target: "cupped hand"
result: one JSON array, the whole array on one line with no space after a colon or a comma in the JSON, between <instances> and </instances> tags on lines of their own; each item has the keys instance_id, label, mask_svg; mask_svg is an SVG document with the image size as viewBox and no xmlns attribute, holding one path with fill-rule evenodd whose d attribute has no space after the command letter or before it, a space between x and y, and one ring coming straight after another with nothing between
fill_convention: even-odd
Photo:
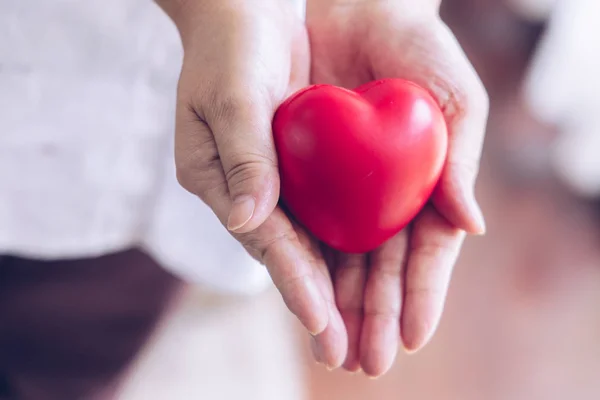
<instances>
[{"instance_id":1,"label":"cupped hand","mask_svg":"<svg viewBox=\"0 0 600 400\"><path fill-rule=\"evenodd\" d=\"M452 270L466 233L483 233L485 229L483 218L474 196L474 187L488 114L488 100L484 88L451 32L440 19L438 14L439 0L309 0L307 20L312 58L311 83L324 83L353 88L375 79L395 77L410 80L427 89L437 100L445 116L449 130L449 151L443 174L430 202L410 226L375 251L358 255L342 254L327 250L335 303L334 313L341 315L345 328L330 324L327 329L312 340L315 356L331 367L343 362L346 369L355 371L361 368L370 376L379 376L390 368L401 343L410 353L420 349L432 336L440 320Z\"/></svg>"},{"instance_id":2,"label":"cupped hand","mask_svg":"<svg viewBox=\"0 0 600 400\"><path fill-rule=\"evenodd\" d=\"M178 88L175 151L177 177L182 186L208 204L220 220L256 259L264 263L288 307L312 334L320 333L329 325L331 311L319 285L327 267L315 253L312 240L301 229L297 229L277 205L279 197L279 178L271 126L273 116L279 104L295 90L308 85L310 60L307 35L303 21L295 14L291 2L279 0L248 1L244 0L204 0L198 1L162 0L158 2L174 21L179 29L184 49L184 60Z\"/></svg>"}]
</instances>

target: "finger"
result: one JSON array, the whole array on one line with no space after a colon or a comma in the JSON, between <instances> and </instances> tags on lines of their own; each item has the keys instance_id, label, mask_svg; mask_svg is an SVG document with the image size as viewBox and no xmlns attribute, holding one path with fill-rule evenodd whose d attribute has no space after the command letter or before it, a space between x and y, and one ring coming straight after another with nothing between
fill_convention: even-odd
<instances>
[{"instance_id":1,"label":"finger","mask_svg":"<svg viewBox=\"0 0 600 400\"><path fill-rule=\"evenodd\" d=\"M414 222L409 243L409 257L405 277L405 290L401 324L402 337L405 349L410 352L416 351L423 347L430 339L435 331L441 317L452 270L458 256L460 248L465 236L465 232L453 226L432 207L428 206L417 218Z\"/></svg>"},{"instance_id":2,"label":"finger","mask_svg":"<svg viewBox=\"0 0 600 400\"><path fill-rule=\"evenodd\" d=\"M217 85L218 88L234 86L239 89L221 89L216 93L205 94L198 108L199 115L211 128L218 151L219 157L227 183L231 202L231 207L228 215L227 224L228 229L237 233L251 232L264 222L277 205L279 194L279 179L276 154L274 148L271 129L271 121L274 111L274 106L268 98L257 89L229 84Z\"/></svg>"},{"instance_id":3,"label":"finger","mask_svg":"<svg viewBox=\"0 0 600 400\"><path fill-rule=\"evenodd\" d=\"M311 344L315 353L315 358L331 370L340 366L346 357L348 346L348 335L338 308L336 307L332 280L330 274L326 260L317 241L308 234L301 228L296 226L300 241L304 248L308 249L308 257L314 268L315 279L320 290L328 307L328 324L325 330L314 337Z\"/></svg>"},{"instance_id":4,"label":"finger","mask_svg":"<svg viewBox=\"0 0 600 400\"><path fill-rule=\"evenodd\" d=\"M421 24L411 32L390 40L384 45L389 55L373 57L372 62L376 78L391 77L403 78L414 82L426 89L434 96L444 113L449 132L448 154L445 166L433 196L433 202L441 213L456 226L470 233L483 233L485 229L484 219L475 197L474 190L484 138L489 106L487 94L480 80L450 30L437 18L432 21ZM393 50L398 48L404 49L401 53Z\"/></svg>"},{"instance_id":5,"label":"finger","mask_svg":"<svg viewBox=\"0 0 600 400\"><path fill-rule=\"evenodd\" d=\"M364 302L364 316L360 347L360 360L362 368L367 375L377 377L388 371L395 359L399 345L400 335L400 315L402 299L402 275L405 265L408 235L408 231L404 230L391 239L371 254L370 267L365 289Z\"/></svg>"},{"instance_id":6,"label":"finger","mask_svg":"<svg viewBox=\"0 0 600 400\"><path fill-rule=\"evenodd\" d=\"M313 266L307 260L306 253L298 241L290 221L280 210L276 210L271 220L259 229L247 234L235 233L236 238L242 242L252 255L266 265L287 306L313 335L322 332L327 325L329 317L328 307L321 294L313 274ZM199 117L195 109L180 105L177 109L176 146L177 178L184 188L197 195L211 207L223 224L227 224L230 214L231 203L230 192L214 137L207 123Z\"/></svg>"},{"instance_id":7,"label":"finger","mask_svg":"<svg viewBox=\"0 0 600 400\"><path fill-rule=\"evenodd\" d=\"M304 247L294 227L287 217L280 208L276 208L270 217L262 225L252 232L236 236L248 251L252 255L265 264L274 283L281 294L286 305L297 317L311 334L316 335L324 332L328 325L331 313L325 296L332 296L323 292L322 277L317 275L320 268L319 261L310 251Z\"/></svg>"},{"instance_id":8,"label":"finger","mask_svg":"<svg viewBox=\"0 0 600 400\"><path fill-rule=\"evenodd\" d=\"M340 367L346 358L348 342L348 336L342 319L339 312L333 302L328 301L329 309L329 322L325 330L318 334L313 336L315 356L316 360L325 365L327 369L332 370Z\"/></svg>"},{"instance_id":9,"label":"finger","mask_svg":"<svg viewBox=\"0 0 600 400\"><path fill-rule=\"evenodd\" d=\"M336 303L345 325L348 336L348 344L347 355L343 365L345 369L351 372L357 372L360 368L359 350L360 348L360 337L363 320L363 297L367 271L367 256L363 254L359 255L353 254L339 254L335 264L335 291Z\"/></svg>"},{"instance_id":10,"label":"finger","mask_svg":"<svg viewBox=\"0 0 600 400\"><path fill-rule=\"evenodd\" d=\"M478 172L488 116L489 102L486 92L476 73L451 32L445 25L440 24L437 44L439 52L449 65L448 88L453 88L438 96L447 120L449 132L448 154L445 167L439 182L433 195L433 201L440 213L456 226L470 233L481 234L485 232L485 223L483 215L475 197L475 184Z\"/></svg>"},{"instance_id":11,"label":"finger","mask_svg":"<svg viewBox=\"0 0 600 400\"><path fill-rule=\"evenodd\" d=\"M230 199L226 180L219 160L218 151L211 131L206 123L200 120L195 112L190 108L180 103L177 108L176 115L175 153L177 178L182 187L201 198L214 212L224 225L227 221L230 205Z\"/></svg>"}]
</instances>

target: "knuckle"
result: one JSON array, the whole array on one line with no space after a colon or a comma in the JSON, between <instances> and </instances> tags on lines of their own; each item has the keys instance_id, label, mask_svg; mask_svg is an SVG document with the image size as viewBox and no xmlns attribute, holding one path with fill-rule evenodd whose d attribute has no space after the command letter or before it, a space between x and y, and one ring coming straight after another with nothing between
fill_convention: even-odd
<instances>
[{"instance_id":1,"label":"knuckle","mask_svg":"<svg viewBox=\"0 0 600 400\"><path fill-rule=\"evenodd\" d=\"M200 173L191 172L188 170L184 170L176 169L176 178L180 186L189 192L197 196L206 203L211 196L216 193L218 194L227 193L227 183L223 180L212 180Z\"/></svg>"},{"instance_id":2,"label":"knuckle","mask_svg":"<svg viewBox=\"0 0 600 400\"><path fill-rule=\"evenodd\" d=\"M489 96L483 84L474 71L460 82L444 79L446 78L439 79L434 83L434 87L437 87L439 92L439 105L449 121L465 118L468 115L480 115L482 119L486 119L489 112L490 103Z\"/></svg>"},{"instance_id":3,"label":"knuckle","mask_svg":"<svg viewBox=\"0 0 600 400\"><path fill-rule=\"evenodd\" d=\"M266 155L258 153L254 153L250 154L245 154L239 157L234 157L235 160L226 172L225 176L227 181L232 185L238 185L259 179L276 167L276 163L274 159Z\"/></svg>"},{"instance_id":4,"label":"knuckle","mask_svg":"<svg viewBox=\"0 0 600 400\"><path fill-rule=\"evenodd\" d=\"M183 169L178 167L176 169L176 178L179 185L188 191L194 194L194 190L192 182L193 182L191 175L187 169Z\"/></svg>"},{"instance_id":5,"label":"knuckle","mask_svg":"<svg viewBox=\"0 0 600 400\"><path fill-rule=\"evenodd\" d=\"M477 157L459 157L455 158L449 158L447 161L448 177L464 177L464 179L470 181L474 181L479 173L480 165L480 159Z\"/></svg>"},{"instance_id":6,"label":"knuckle","mask_svg":"<svg viewBox=\"0 0 600 400\"><path fill-rule=\"evenodd\" d=\"M255 105L253 93L257 93L255 89L251 88L248 84L244 84L232 79L216 79L214 83L210 85L203 97L204 113L211 122L220 121L225 123L242 118L251 118L251 111Z\"/></svg>"},{"instance_id":7,"label":"knuckle","mask_svg":"<svg viewBox=\"0 0 600 400\"><path fill-rule=\"evenodd\" d=\"M459 99L462 103L463 114L467 112L474 115L479 115L483 118L487 118L489 110L490 104L489 96L485 87L479 77L478 77L474 71L467 80L467 81L460 90L461 95Z\"/></svg>"},{"instance_id":8,"label":"knuckle","mask_svg":"<svg viewBox=\"0 0 600 400\"><path fill-rule=\"evenodd\" d=\"M396 257L390 257L388 260L384 259L380 260L381 264L377 270L377 276L383 283L400 281L401 279L400 274L403 267L403 260Z\"/></svg>"},{"instance_id":9,"label":"knuckle","mask_svg":"<svg viewBox=\"0 0 600 400\"><path fill-rule=\"evenodd\" d=\"M462 242L463 231L448 223L444 217L443 217L436 212L431 214L430 219L422 219L422 224L415 224L414 237L409 246L409 253L411 257L415 254L431 256L442 255L459 247ZM435 226L435 230L431 231L431 226Z\"/></svg>"},{"instance_id":10,"label":"knuckle","mask_svg":"<svg viewBox=\"0 0 600 400\"><path fill-rule=\"evenodd\" d=\"M439 105L447 120L451 121L460 118L465 114L467 106L467 100L468 96L463 87L450 82L445 79L439 79L438 82L434 82L433 86L440 89L434 90L439 93L438 98Z\"/></svg>"},{"instance_id":11,"label":"knuckle","mask_svg":"<svg viewBox=\"0 0 600 400\"><path fill-rule=\"evenodd\" d=\"M187 157L182 159L181 157L176 157L176 177L179 184L185 189L191 192L196 194L197 189L196 184L198 180L198 174L195 168Z\"/></svg>"},{"instance_id":12,"label":"knuckle","mask_svg":"<svg viewBox=\"0 0 600 400\"><path fill-rule=\"evenodd\" d=\"M472 102L474 102L487 111L489 108L490 100L489 95L482 81L477 75L473 75L473 80L471 94L472 92Z\"/></svg>"},{"instance_id":13,"label":"knuckle","mask_svg":"<svg viewBox=\"0 0 600 400\"><path fill-rule=\"evenodd\" d=\"M352 290L348 290L347 286L343 287L338 284L334 281L334 294L336 307L343 313L358 313L362 314L364 305L364 296L361 292L360 294Z\"/></svg>"},{"instance_id":14,"label":"knuckle","mask_svg":"<svg viewBox=\"0 0 600 400\"><path fill-rule=\"evenodd\" d=\"M412 240L409 250L411 257L421 257L432 262L426 262L417 265L424 265L428 270L432 270L440 266L439 260L443 260L445 255L452 251L456 244L456 239L461 231L449 226L443 226L444 230L434 234L425 235L427 227L416 227L415 232L415 240Z\"/></svg>"},{"instance_id":15,"label":"knuckle","mask_svg":"<svg viewBox=\"0 0 600 400\"><path fill-rule=\"evenodd\" d=\"M448 247L445 243L439 242L430 242L428 243L423 243L417 247L411 250L414 254L424 258L432 260L436 260L441 258L449 251ZM437 265L437 263L431 263L428 268Z\"/></svg>"},{"instance_id":16,"label":"knuckle","mask_svg":"<svg viewBox=\"0 0 600 400\"><path fill-rule=\"evenodd\" d=\"M398 318L400 314L400 308L399 303L397 306L393 305L382 306L382 305L375 306L371 306L366 302L363 312L365 316L381 318L382 319L390 319L394 320Z\"/></svg>"},{"instance_id":17,"label":"knuckle","mask_svg":"<svg viewBox=\"0 0 600 400\"><path fill-rule=\"evenodd\" d=\"M268 260L269 254L279 243L287 241L288 242L297 242L298 238L296 232L290 229L282 232L273 237L268 240L264 241L261 246L261 260Z\"/></svg>"},{"instance_id":18,"label":"knuckle","mask_svg":"<svg viewBox=\"0 0 600 400\"><path fill-rule=\"evenodd\" d=\"M174 157L176 173L176 177L180 185L187 190L195 194L200 194L202 187L201 183L211 177L219 176L214 172L220 170L220 160L216 144L208 126L191 105L185 105L183 103L178 105L178 115L176 123Z\"/></svg>"},{"instance_id":19,"label":"knuckle","mask_svg":"<svg viewBox=\"0 0 600 400\"><path fill-rule=\"evenodd\" d=\"M464 91L466 92L465 100L465 109L476 116L478 116L482 119L486 119L489 113L490 101L488 93L480 79L474 74L471 81L468 85L468 89Z\"/></svg>"},{"instance_id":20,"label":"knuckle","mask_svg":"<svg viewBox=\"0 0 600 400\"><path fill-rule=\"evenodd\" d=\"M237 71L221 71L215 75L213 79L208 82L196 98L198 102L197 106L211 127L217 127L217 131L227 130L236 125L242 125L246 128L256 130L263 128L270 127L271 118L273 111L273 89L267 85L256 82L262 82L255 74L241 73Z\"/></svg>"},{"instance_id":21,"label":"knuckle","mask_svg":"<svg viewBox=\"0 0 600 400\"><path fill-rule=\"evenodd\" d=\"M440 285L418 286L414 286L410 285L412 286L407 286L406 291L406 295L414 296L435 297L440 297L445 295L446 289Z\"/></svg>"},{"instance_id":22,"label":"knuckle","mask_svg":"<svg viewBox=\"0 0 600 400\"><path fill-rule=\"evenodd\" d=\"M261 229L260 229L255 232L244 234L238 238L249 253L263 264L267 264L271 253L277 246L283 242L297 242L299 239L297 233L292 229L282 231L272 236L266 237L262 234Z\"/></svg>"},{"instance_id":23,"label":"knuckle","mask_svg":"<svg viewBox=\"0 0 600 400\"><path fill-rule=\"evenodd\" d=\"M243 115L248 107L248 100L246 95L245 95L230 91L215 96L212 100L211 107L212 112L211 113L212 117L219 120L228 121L238 118Z\"/></svg>"},{"instance_id":24,"label":"knuckle","mask_svg":"<svg viewBox=\"0 0 600 400\"><path fill-rule=\"evenodd\" d=\"M203 146L201 146L192 151L187 150L183 153L176 150L175 164L177 181L183 188L205 200L209 192L217 189L224 185L223 179L215 181L214 177L219 175L212 173L221 169L220 160L213 143L207 143Z\"/></svg>"},{"instance_id":25,"label":"knuckle","mask_svg":"<svg viewBox=\"0 0 600 400\"><path fill-rule=\"evenodd\" d=\"M303 285L302 283L309 278L309 275L305 274L303 275L298 275L290 277L284 280L278 285L281 292L286 294L290 297L295 297L294 294L298 292Z\"/></svg>"}]
</instances>

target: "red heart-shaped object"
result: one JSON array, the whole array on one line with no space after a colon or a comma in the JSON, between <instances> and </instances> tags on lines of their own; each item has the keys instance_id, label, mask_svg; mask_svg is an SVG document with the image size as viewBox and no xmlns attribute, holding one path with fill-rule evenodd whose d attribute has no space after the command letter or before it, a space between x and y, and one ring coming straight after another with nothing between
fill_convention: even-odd
<instances>
[{"instance_id":1,"label":"red heart-shaped object","mask_svg":"<svg viewBox=\"0 0 600 400\"><path fill-rule=\"evenodd\" d=\"M408 81L397 79L386 79L369 83L352 91L329 85L314 85L297 92L284 102L277 110L273 123L274 138L279 160L282 200L293 216L317 238L334 249L350 253L361 253L373 250L400 231L417 215L429 198L441 174L447 151L447 130L443 114L436 102L427 91Z\"/></svg>"}]
</instances>

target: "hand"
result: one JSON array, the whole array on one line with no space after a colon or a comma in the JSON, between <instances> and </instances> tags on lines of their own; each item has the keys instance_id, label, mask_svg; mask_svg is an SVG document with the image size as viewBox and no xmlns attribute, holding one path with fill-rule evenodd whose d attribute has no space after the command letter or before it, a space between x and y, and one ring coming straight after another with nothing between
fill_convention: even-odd
<instances>
[{"instance_id":1,"label":"hand","mask_svg":"<svg viewBox=\"0 0 600 400\"><path fill-rule=\"evenodd\" d=\"M306 247L305 234L297 232L285 214L278 208L279 180L271 127L272 118L277 107L292 92L309 84L309 55L307 34L303 22L295 14L290 2L279 0L248 1L244 0L161 0L157 1L174 21L180 31L185 53L178 91L175 155L178 179L183 187L201 198L253 256L265 264L289 308L313 335L322 332L329 323L329 310L317 282L324 266L312 256L312 249Z\"/></svg>"},{"instance_id":2,"label":"hand","mask_svg":"<svg viewBox=\"0 0 600 400\"><path fill-rule=\"evenodd\" d=\"M338 255L329 258L336 303L346 327L333 333L329 328L316 337L315 356L333 365L345 354L345 369L356 370L360 367L370 376L382 375L391 366L401 339L405 348L411 352L419 349L430 339L440 319L452 269L466 233L482 233L485 229L482 215L474 197L474 187L487 118L488 102L486 92L452 34L438 16L439 0L309 0L307 20L312 54L311 83L325 83L352 88L375 79L393 77L408 79L429 90L438 101L446 117L449 129L449 152L445 168L431 201L409 227L371 254L353 255Z\"/></svg>"}]
</instances>

